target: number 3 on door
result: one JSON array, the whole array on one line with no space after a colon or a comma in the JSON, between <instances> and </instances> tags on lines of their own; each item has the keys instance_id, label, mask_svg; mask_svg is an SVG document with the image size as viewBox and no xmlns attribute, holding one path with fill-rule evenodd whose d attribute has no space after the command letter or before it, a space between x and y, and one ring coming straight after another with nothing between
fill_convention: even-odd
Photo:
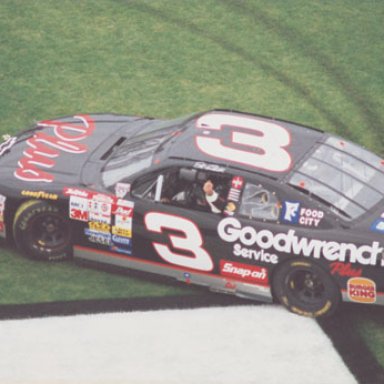
<instances>
[{"instance_id":1,"label":"number 3 on door","mask_svg":"<svg viewBox=\"0 0 384 384\"><path fill-rule=\"evenodd\" d=\"M147 230L157 233L164 233L168 230L180 232L180 234L168 233L168 237L173 249L168 244L153 242L153 246L160 257L169 263L179 266L208 272L212 270L214 266L212 259L208 252L203 247L203 240L200 232L197 226L191 221L185 218L158 212L149 212L144 219L145 225ZM183 253L177 253L178 250Z\"/></svg>"}]
</instances>

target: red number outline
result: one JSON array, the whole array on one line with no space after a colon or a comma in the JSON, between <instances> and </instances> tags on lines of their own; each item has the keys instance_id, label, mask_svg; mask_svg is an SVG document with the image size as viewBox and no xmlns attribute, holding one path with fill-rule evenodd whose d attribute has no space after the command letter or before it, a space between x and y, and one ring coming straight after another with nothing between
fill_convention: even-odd
<instances>
[{"instance_id":1,"label":"red number outline","mask_svg":"<svg viewBox=\"0 0 384 384\"><path fill-rule=\"evenodd\" d=\"M262 139L266 136L264 132L267 126L278 128L280 132L284 132L286 140L282 143L276 145L271 149L280 149L280 153L285 157L286 164L282 167L273 167L255 162L243 161L233 157L242 157L246 159L250 156L255 157L255 152L243 150L237 148L224 145L220 137L211 137L207 135L195 135L195 144L198 149L205 154L216 159L224 160L243 165L252 167L256 169L261 169L275 173L287 172L292 166L292 158L290 154L286 149L291 143L291 135L289 131L275 122L265 121L259 118L251 116L240 116L233 114L216 112L203 115L198 118L196 122L196 129L217 132L222 131L224 125L230 126L232 130L231 135L231 142L236 145L247 146L245 143L236 142L235 137L236 134L252 136L256 136ZM255 122L253 128L229 123L225 118L234 119L242 119ZM218 116L222 121L215 125L208 126L200 121L208 116ZM215 148L220 147L227 151L231 151L237 154L231 158L227 156L221 156ZM250 144L249 146L263 151L264 153L256 156L264 156L268 153L274 152L267 148ZM212 145L212 149L207 150L209 141ZM261 122L265 126L260 126ZM253 134L246 133L247 131ZM242 131L235 131L239 129ZM204 145L201 144L205 141Z\"/></svg>"},{"instance_id":2,"label":"red number outline","mask_svg":"<svg viewBox=\"0 0 384 384\"><path fill-rule=\"evenodd\" d=\"M200 231L196 224L192 221L184 217L161 212L147 212L144 217L144 222L145 226L148 231L162 234L166 234L171 244L175 250L189 251L194 256L188 256L184 254L177 254L170 249L169 244L156 242L151 242L159 257L166 262L177 266L207 272L214 270L214 264L211 256L204 247L204 241ZM188 223L193 232L189 232L184 228L169 223L175 217L181 223ZM169 229L178 231L184 234L184 237L173 234L165 233L164 229ZM194 242L187 244L188 240L198 240ZM163 219L164 223L159 222ZM200 263L202 265L196 265Z\"/></svg>"}]
</instances>

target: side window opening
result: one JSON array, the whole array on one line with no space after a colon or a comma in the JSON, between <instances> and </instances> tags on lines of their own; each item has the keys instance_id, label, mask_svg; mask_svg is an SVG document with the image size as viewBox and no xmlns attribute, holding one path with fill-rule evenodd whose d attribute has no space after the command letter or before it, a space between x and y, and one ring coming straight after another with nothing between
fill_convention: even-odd
<instances>
[{"instance_id":1,"label":"side window opening","mask_svg":"<svg viewBox=\"0 0 384 384\"><path fill-rule=\"evenodd\" d=\"M131 192L133 196L144 199L194 210L210 212L217 214L223 213L227 202L228 192L230 188L231 176L217 173L198 170L193 168L184 167L182 168L170 168L144 178L141 178L133 183Z\"/></svg>"},{"instance_id":2,"label":"side window opening","mask_svg":"<svg viewBox=\"0 0 384 384\"><path fill-rule=\"evenodd\" d=\"M275 193L266 188L260 184L259 185L247 183L244 189L238 214L245 216L251 219L256 219L270 221L278 221L280 213L281 205Z\"/></svg>"},{"instance_id":3,"label":"side window opening","mask_svg":"<svg viewBox=\"0 0 384 384\"><path fill-rule=\"evenodd\" d=\"M150 200L155 200L156 189L158 176L157 174L152 174L146 177L142 178L141 178L135 182L132 186L131 190L131 194L136 197L143 199Z\"/></svg>"}]
</instances>

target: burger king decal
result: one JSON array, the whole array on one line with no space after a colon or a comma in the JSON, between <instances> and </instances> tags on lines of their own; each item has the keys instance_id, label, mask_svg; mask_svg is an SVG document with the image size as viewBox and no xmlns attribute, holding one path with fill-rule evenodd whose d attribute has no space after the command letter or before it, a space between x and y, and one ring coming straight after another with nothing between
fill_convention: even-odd
<instances>
[{"instance_id":1,"label":"burger king decal","mask_svg":"<svg viewBox=\"0 0 384 384\"><path fill-rule=\"evenodd\" d=\"M375 282L370 279L361 277L356 277L348 280L347 287L348 298L352 301L362 303L367 303L371 304L376 302L376 286Z\"/></svg>"}]
</instances>

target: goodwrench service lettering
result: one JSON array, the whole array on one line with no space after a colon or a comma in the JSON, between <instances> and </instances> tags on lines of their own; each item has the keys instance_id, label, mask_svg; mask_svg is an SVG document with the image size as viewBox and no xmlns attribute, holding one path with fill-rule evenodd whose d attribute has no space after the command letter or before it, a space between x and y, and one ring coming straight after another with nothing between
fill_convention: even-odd
<instances>
[{"instance_id":1,"label":"goodwrench service lettering","mask_svg":"<svg viewBox=\"0 0 384 384\"><path fill-rule=\"evenodd\" d=\"M235 218L226 218L220 221L217 230L221 239L230 243L234 243L234 252L241 247L256 247L262 250L267 250L307 257L312 257L316 259L324 258L329 261L334 261L355 263L363 265L377 265L380 259L381 266L384 266L384 260L381 260L381 254L384 250L376 240L369 245L362 245L358 246L352 243L339 242L335 241L327 241L297 236L295 230L290 230L287 232L281 232L275 233L265 229L257 230L251 226L242 226L241 222Z\"/></svg>"}]
</instances>

